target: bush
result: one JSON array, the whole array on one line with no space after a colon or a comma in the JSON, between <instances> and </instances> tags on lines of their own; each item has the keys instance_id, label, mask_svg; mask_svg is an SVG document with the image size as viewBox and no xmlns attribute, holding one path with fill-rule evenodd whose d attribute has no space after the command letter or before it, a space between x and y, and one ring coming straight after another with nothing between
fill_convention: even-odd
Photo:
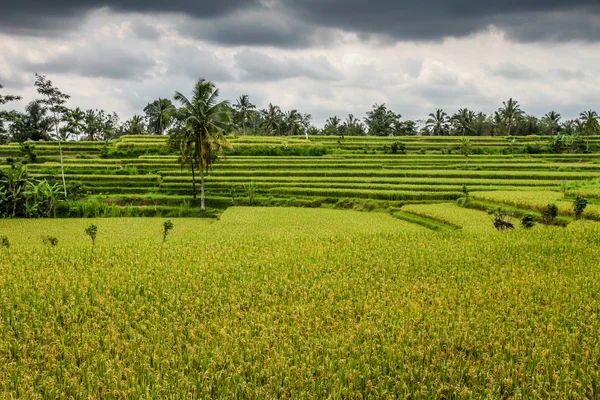
<instances>
[{"instance_id":1,"label":"bush","mask_svg":"<svg viewBox=\"0 0 600 400\"><path fill-rule=\"evenodd\" d=\"M535 224L535 218L533 214L529 213L524 215L523 216L521 220L521 224L524 229L532 229Z\"/></svg>"},{"instance_id":2,"label":"bush","mask_svg":"<svg viewBox=\"0 0 600 400\"><path fill-rule=\"evenodd\" d=\"M93 246L95 244L95 240L97 235L98 229L96 225L92 224L90 224L85 230L86 235L87 235L91 238Z\"/></svg>"},{"instance_id":3,"label":"bush","mask_svg":"<svg viewBox=\"0 0 600 400\"><path fill-rule=\"evenodd\" d=\"M58 238L51 236L42 236L42 242L44 245L53 247L58 245Z\"/></svg>"},{"instance_id":4,"label":"bush","mask_svg":"<svg viewBox=\"0 0 600 400\"><path fill-rule=\"evenodd\" d=\"M550 224L553 223L558 215L558 207L554 204L548 204L547 206L543 208L541 212L542 216L542 222L546 224Z\"/></svg>"},{"instance_id":5,"label":"bush","mask_svg":"<svg viewBox=\"0 0 600 400\"><path fill-rule=\"evenodd\" d=\"M8 238L9 237L3 236L5 235L0 235L0 248L9 248L10 246L10 242Z\"/></svg>"},{"instance_id":6,"label":"bush","mask_svg":"<svg viewBox=\"0 0 600 400\"><path fill-rule=\"evenodd\" d=\"M587 200L579 196L577 196L573 207L574 209L575 219L580 219L584 211L587 206L588 202Z\"/></svg>"},{"instance_id":7,"label":"bush","mask_svg":"<svg viewBox=\"0 0 600 400\"><path fill-rule=\"evenodd\" d=\"M174 227L174 225L172 221L170 220L168 220L163 223L163 243L165 242L167 237L169 233Z\"/></svg>"},{"instance_id":8,"label":"bush","mask_svg":"<svg viewBox=\"0 0 600 400\"><path fill-rule=\"evenodd\" d=\"M503 230L514 229L514 224L508 220L512 215L507 211L501 208L493 208L488 210L488 214L493 216L493 223L494 227L498 230Z\"/></svg>"}]
</instances>

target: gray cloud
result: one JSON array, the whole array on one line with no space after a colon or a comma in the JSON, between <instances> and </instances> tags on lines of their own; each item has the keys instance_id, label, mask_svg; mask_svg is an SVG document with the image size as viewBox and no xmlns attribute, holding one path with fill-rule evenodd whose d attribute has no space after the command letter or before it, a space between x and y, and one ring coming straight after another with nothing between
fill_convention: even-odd
<instances>
[{"instance_id":1,"label":"gray cloud","mask_svg":"<svg viewBox=\"0 0 600 400\"><path fill-rule=\"evenodd\" d=\"M44 74L53 73L67 74L72 73L83 77L138 80L147 76L151 69L156 66L156 62L150 57L144 53L127 48L115 46L110 46L101 42L91 42L84 45L75 46L66 52L53 54L43 61L19 58L15 55L11 56L13 64L26 71Z\"/></svg>"},{"instance_id":2,"label":"gray cloud","mask_svg":"<svg viewBox=\"0 0 600 400\"><path fill-rule=\"evenodd\" d=\"M4 5L0 19L0 30L24 34L55 33L71 29L91 10L107 8L117 12L183 14L193 19L179 28L181 33L226 45L263 45L283 47L308 47L316 43L325 30L340 30L357 33L360 38L381 41L436 41L448 37L464 37L495 26L505 31L510 39L521 42L544 41L600 41L600 5L597 0L492 0L488 1L472 0L230 0L193 2L186 0L163 1L153 0L93 0L83 3L78 0L60 0L45 3L34 0L20 0Z\"/></svg>"},{"instance_id":3,"label":"gray cloud","mask_svg":"<svg viewBox=\"0 0 600 400\"><path fill-rule=\"evenodd\" d=\"M264 53L252 50L244 50L235 55L236 65L242 72L244 80L251 81L274 81L291 78L304 77L318 81L333 81L341 79L341 73L334 68L325 57L316 57L308 59L284 58L278 58L272 57Z\"/></svg>"},{"instance_id":4,"label":"gray cloud","mask_svg":"<svg viewBox=\"0 0 600 400\"><path fill-rule=\"evenodd\" d=\"M159 39L162 35L162 31L152 25L146 23L139 19L135 19L131 24L130 28L133 33L137 38L145 40L155 41Z\"/></svg>"},{"instance_id":5,"label":"gray cloud","mask_svg":"<svg viewBox=\"0 0 600 400\"><path fill-rule=\"evenodd\" d=\"M510 63L504 63L494 66L489 66L487 65L483 67L484 71L489 73L492 75L513 80L522 80L526 81L539 80L550 78L564 80L574 80L586 78L587 74L580 70L574 70L562 68L553 68L542 71L523 65L517 65Z\"/></svg>"},{"instance_id":6,"label":"gray cloud","mask_svg":"<svg viewBox=\"0 0 600 400\"><path fill-rule=\"evenodd\" d=\"M230 81L234 79L233 69L228 65L226 61L217 57L213 52L202 49L194 45L184 45L180 46L171 46L167 54L167 74L182 75L194 80L203 77L214 81L223 82Z\"/></svg>"}]
</instances>

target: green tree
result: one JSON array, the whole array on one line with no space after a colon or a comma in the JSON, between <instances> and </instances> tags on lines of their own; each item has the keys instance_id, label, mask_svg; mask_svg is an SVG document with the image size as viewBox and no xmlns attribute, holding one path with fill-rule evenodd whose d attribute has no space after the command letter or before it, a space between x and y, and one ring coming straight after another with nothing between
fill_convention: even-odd
<instances>
[{"instance_id":1,"label":"green tree","mask_svg":"<svg viewBox=\"0 0 600 400\"><path fill-rule=\"evenodd\" d=\"M69 111L67 115L67 129L77 137L82 134L85 128L85 112L78 107Z\"/></svg>"},{"instance_id":2,"label":"green tree","mask_svg":"<svg viewBox=\"0 0 600 400\"><path fill-rule=\"evenodd\" d=\"M557 132L560 127L560 123L561 115L555 111L551 111L543 117L543 121L547 124L549 129L550 129L550 134L553 135Z\"/></svg>"},{"instance_id":3,"label":"green tree","mask_svg":"<svg viewBox=\"0 0 600 400\"><path fill-rule=\"evenodd\" d=\"M393 112L393 111L387 108L385 104L380 104L382 105L375 104L370 112L369 111L364 119L369 135L378 136L394 136L395 128L402 116Z\"/></svg>"},{"instance_id":4,"label":"green tree","mask_svg":"<svg viewBox=\"0 0 600 400\"><path fill-rule=\"evenodd\" d=\"M231 122L231 109L226 101L218 102L219 91L213 83L204 79L199 79L195 86L190 100L180 92L175 93L174 99L180 103L182 107L179 111L179 116L185 129L185 138L182 142L183 149L182 153L191 158L190 162L192 167L194 194L194 200L196 197L196 188L194 166L199 168L201 176L201 209L205 209L204 174L209 171L218 154L223 152L223 148L232 148L224 137L223 132Z\"/></svg>"},{"instance_id":5,"label":"green tree","mask_svg":"<svg viewBox=\"0 0 600 400\"><path fill-rule=\"evenodd\" d=\"M466 164L468 167L469 160L469 156L472 152L472 149L471 142L470 138L464 136L460 138L460 150L461 154L465 156L466 160Z\"/></svg>"},{"instance_id":6,"label":"green tree","mask_svg":"<svg viewBox=\"0 0 600 400\"><path fill-rule=\"evenodd\" d=\"M144 118L140 115L134 115L132 118L125 122L123 128L126 134L135 135L141 135L145 133L146 129Z\"/></svg>"},{"instance_id":7,"label":"green tree","mask_svg":"<svg viewBox=\"0 0 600 400\"><path fill-rule=\"evenodd\" d=\"M447 135L449 134L448 115L441 109L436 109L435 113L430 113L428 118L425 123L426 128L430 129L432 135L438 136Z\"/></svg>"},{"instance_id":8,"label":"green tree","mask_svg":"<svg viewBox=\"0 0 600 400\"><path fill-rule=\"evenodd\" d=\"M160 99L148 104L144 109L148 123L148 131L153 134L159 135L163 135L172 124L175 116L176 109L171 100L158 98Z\"/></svg>"},{"instance_id":9,"label":"green tree","mask_svg":"<svg viewBox=\"0 0 600 400\"><path fill-rule=\"evenodd\" d=\"M581 129L583 134L586 136L586 151L590 152L589 151L589 136L596 134L600 131L600 126L598 120L598 115L596 111L589 110L581 113L580 116L582 123Z\"/></svg>"},{"instance_id":10,"label":"green tree","mask_svg":"<svg viewBox=\"0 0 600 400\"><path fill-rule=\"evenodd\" d=\"M244 94L244 95L240 96L237 101L235 105L233 106L236 111L238 117L241 121L242 125L242 129L243 135L246 135L246 128L247 124L253 119L256 108L256 106L250 102L249 96Z\"/></svg>"},{"instance_id":11,"label":"green tree","mask_svg":"<svg viewBox=\"0 0 600 400\"><path fill-rule=\"evenodd\" d=\"M518 102L511 98L507 101L503 102L503 106L500 110L500 112L506 125L508 129L508 136L511 136L512 130L516 123L524 114L519 105Z\"/></svg>"},{"instance_id":12,"label":"green tree","mask_svg":"<svg viewBox=\"0 0 600 400\"><path fill-rule=\"evenodd\" d=\"M43 75L36 74L36 80L35 85L39 94L43 96L42 103L48 106L49 110L52 114L52 125L55 131L55 138L57 139L59 146L59 153L63 186L65 199L67 198L67 191L64 167L61 136L59 132L59 126L65 115L67 114L68 110L64 105L70 96L60 91L57 87L53 86L52 82Z\"/></svg>"},{"instance_id":13,"label":"green tree","mask_svg":"<svg viewBox=\"0 0 600 400\"><path fill-rule=\"evenodd\" d=\"M464 136L473 135L477 133L474 127L475 118L476 118L475 112L469 110L465 108L460 108L458 112L451 117L450 121L454 124L455 130L459 135Z\"/></svg>"}]
</instances>

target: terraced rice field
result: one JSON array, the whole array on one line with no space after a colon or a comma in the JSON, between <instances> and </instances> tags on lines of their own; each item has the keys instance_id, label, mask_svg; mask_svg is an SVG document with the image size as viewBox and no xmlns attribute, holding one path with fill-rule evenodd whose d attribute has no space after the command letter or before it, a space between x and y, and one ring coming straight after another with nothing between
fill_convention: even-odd
<instances>
[{"instance_id":1,"label":"terraced rice field","mask_svg":"<svg viewBox=\"0 0 600 400\"><path fill-rule=\"evenodd\" d=\"M446 137L358 138L315 137L308 140L302 138L241 137L230 139L236 150L220 160L205 180L208 205L222 210L232 204L243 205L249 201L245 187L252 182L256 185L255 204L267 205L327 206L381 208L395 208L412 203L452 202L463 196L463 184L475 198L488 202L517 206L535 210L545 205L548 201L559 202L562 214L569 215L570 203L577 193L586 194L595 202L600 178L600 154L498 154L497 149L509 150L506 138L472 137L474 148L492 154L470 155L468 165L464 156L456 154L457 138ZM178 155L168 150L165 137L149 136L127 136L111 143L91 142L70 142L65 145L67 181L80 182L90 194L103 201L123 206L128 204L137 207L161 207L166 214L192 196L192 172L180 166ZM30 172L40 177L58 179L60 172L56 143L37 143L38 160L28 166ZM407 154L392 154L382 152L395 141L401 141L409 145ZM285 155L294 148L308 150L312 148L327 149L321 156ZM545 145L550 138L538 137L518 138L518 148L531 143ZM0 147L0 155L16 157L20 154L15 144ZM260 150L267 153L277 150L277 155L238 155L246 149ZM594 219L598 216L597 205L591 203L585 216ZM363 152L353 148L367 143L371 146L369 151ZM600 138L589 139L593 150L600 142ZM520 201L525 195L537 201ZM423 153L421 147L434 146Z\"/></svg>"}]
</instances>

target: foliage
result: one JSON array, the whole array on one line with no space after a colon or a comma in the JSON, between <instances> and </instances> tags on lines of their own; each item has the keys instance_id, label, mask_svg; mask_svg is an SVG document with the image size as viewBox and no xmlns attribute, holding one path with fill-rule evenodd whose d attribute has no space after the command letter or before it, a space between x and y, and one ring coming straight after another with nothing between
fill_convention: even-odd
<instances>
[{"instance_id":1,"label":"foliage","mask_svg":"<svg viewBox=\"0 0 600 400\"><path fill-rule=\"evenodd\" d=\"M530 229L534 227L535 225L535 217L532 213L527 213L522 216L521 220L521 224L524 229Z\"/></svg>"},{"instance_id":2,"label":"foliage","mask_svg":"<svg viewBox=\"0 0 600 400\"><path fill-rule=\"evenodd\" d=\"M0 236L0 248L9 248L10 246L10 242L7 236L1 235Z\"/></svg>"},{"instance_id":3,"label":"foliage","mask_svg":"<svg viewBox=\"0 0 600 400\"><path fill-rule=\"evenodd\" d=\"M94 224L90 224L86 229L85 227L85 234L90 237L90 238L92 241L92 246L93 244L94 246L98 231L98 227Z\"/></svg>"},{"instance_id":4,"label":"foliage","mask_svg":"<svg viewBox=\"0 0 600 400\"><path fill-rule=\"evenodd\" d=\"M163 243L165 242L170 231L174 228L174 223L170 220L168 220L163 223Z\"/></svg>"},{"instance_id":5,"label":"foliage","mask_svg":"<svg viewBox=\"0 0 600 400\"><path fill-rule=\"evenodd\" d=\"M258 187L258 185L253 181L251 181L247 184L243 184L244 193L248 200L248 205L251 206L255 204L255 198L257 193Z\"/></svg>"},{"instance_id":6,"label":"foliage","mask_svg":"<svg viewBox=\"0 0 600 400\"><path fill-rule=\"evenodd\" d=\"M46 235L42 236L42 242L44 245L53 247L57 246L59 241L58 238L57 238L53 236Z\"/></svg>"},{"instance_id":7,"label":"foliage","mask_svg":"<svg viewBox=\"0 0 600 400\"><path fill-rule=\"evenodd\" d=\"M558 215L559 210L557 205L553 203L552 203L550 204L549 204L541 210L541 218L544 224L549 224L553 223Z\"/></svg>"},{"instance_id":8,"label":"foliage","mask_svg":"<svg viewBox=\"0 0 600 400\"><path fill-rule=\"evenodd\" d=\"M575 219L580 219L582 215L588 204L588 200L579 196L577 196L574 202L573 206Z\"/></svg>"},{"instance_id":9,"label":"foliage","mask_svg":"<svg viewBox=\"0 0 600 400\"><path fill-rule=\"evenodd\" d=\"M487 213L493 217L493 226L498 230L503 230L514 229L514 224L509 219L514 215L501 207L495 207L488 209Z\"/></svg>"}]
</instances>

